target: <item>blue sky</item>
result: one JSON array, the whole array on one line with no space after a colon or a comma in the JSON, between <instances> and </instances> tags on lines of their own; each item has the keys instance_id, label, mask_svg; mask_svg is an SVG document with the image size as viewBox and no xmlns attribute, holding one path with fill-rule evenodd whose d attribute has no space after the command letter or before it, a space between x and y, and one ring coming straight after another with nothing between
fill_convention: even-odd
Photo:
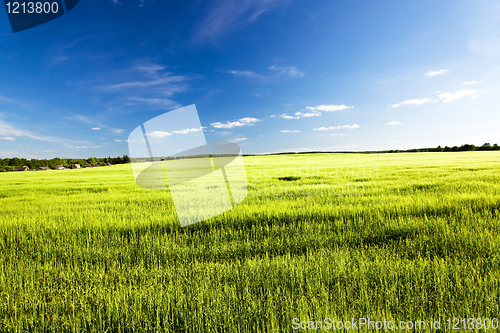
<instances>
[{"instance_id":1,"label":"blue sky","mask_svg":"<svg viewBox=\"0 0 500 333\"><path fill-rule=\"evenodd\" d=\"M22 157L33 158L111 156L128 154L127 137L133 129L152 118L180 107L195 104L208 141L236 141L245 153L320 150L364 150L403 149L444 145L500 143L500 93L500 5L495 1L329 1L258 0L222 1L82 0L73 10L57 19L37 27L13 34L5 10L0 9L0 157Z\"/></svg>"}]
</instances>

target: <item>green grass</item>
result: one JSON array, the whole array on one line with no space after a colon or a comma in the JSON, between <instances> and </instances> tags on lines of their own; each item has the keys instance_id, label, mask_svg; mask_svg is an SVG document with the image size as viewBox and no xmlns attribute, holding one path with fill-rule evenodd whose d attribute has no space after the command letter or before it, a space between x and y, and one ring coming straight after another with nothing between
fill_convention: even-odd
<instances>
[{"instance_id":1,"label":"green grass","mask_svg":"<svg viewBox=\"0 0 500 333\"><path fill-rule=\"evenodd\" d=\"M141 189L135 185L130 165L77 170L6 173L0 175L0 332L98 332L164 331L169 332L291 332L292 319L320 320L326 317L339 320L363 317L379 320L428 320L439 317L500 317L500 152L465 152L460 153L358 154L324 154L245 157L249 183L249 195L238 207L215 218L183 228L179 226L169 191Z\"/></svg>"}]
</instances>

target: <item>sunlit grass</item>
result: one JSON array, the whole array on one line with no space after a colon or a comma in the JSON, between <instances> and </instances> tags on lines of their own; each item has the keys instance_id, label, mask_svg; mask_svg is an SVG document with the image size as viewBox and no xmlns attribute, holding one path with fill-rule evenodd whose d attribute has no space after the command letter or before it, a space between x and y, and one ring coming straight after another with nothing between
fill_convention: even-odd
<instances>
[{"instance_id":1,"label":"sunlit grass","mask_svg":"<svg viewBox=\"0 0 500 333\"><path fill-rule=\"evenodd\" d=\"M233 210L206 221L181 229L169 191L145 190L136 186L129 165L76 170L0 173L0 331L106 331L110 332L145 331L191 332L279 332L291 330L292 318L319 320L328 317L340 320L362 317L391 320L412 320L442 317L498 317L500 308L499 286L500 276L500 152L465 152L364 155L360 154L324 154L245 157L250 195Z\"/></svg>"}]
</instances>

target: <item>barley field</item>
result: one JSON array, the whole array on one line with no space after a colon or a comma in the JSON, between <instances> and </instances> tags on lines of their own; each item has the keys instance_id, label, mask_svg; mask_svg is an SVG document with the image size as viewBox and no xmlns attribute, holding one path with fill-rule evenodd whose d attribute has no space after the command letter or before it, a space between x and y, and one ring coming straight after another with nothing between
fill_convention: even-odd
<instances>
[{"instance_id":1,"label":"barley field","mask_svg":"<svg viewBox=\"0 0 500 333\"><path fill-rule=\"evenodd\" d=\"M328 318L339 320L364 317L374 320L431 320L437 318L499 318L500 311L500 152L454 152L449 153L351 154L303 154L245 157L249 191L247 198L232 210L206 221L181 228L169 192L164 190L146 190L136 186L130 165L74 170L0 173L0 332L290 332L294 318L306 321Z\"/></svg>"}]
</instances>

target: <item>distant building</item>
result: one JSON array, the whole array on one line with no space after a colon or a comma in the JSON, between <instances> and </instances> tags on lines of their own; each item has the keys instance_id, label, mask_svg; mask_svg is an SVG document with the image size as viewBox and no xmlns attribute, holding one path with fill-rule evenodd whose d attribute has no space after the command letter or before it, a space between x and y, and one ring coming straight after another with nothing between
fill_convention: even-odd
<instances>
[{"instance_id":1,"label":"distant building","mask_svg":"<svg viewBox=\"0 0 500 333\"><path fill-rule=\"evenodd\" d=\"M36 170L41 171L45 171L52 170L47 166L42 166L44 167L40 167Z\"/></svg>"},{"instance_id":2,"label":"distant building","mask_svg":"<svg viewBox=\"0 0 500 333\"><path fill-rule=\"evenodd\" d=\"M106 165L108 166L112 166L112 164L108 162Z\"/></svg>"},{"instance_id":3,"label":"distant building","mask_svg":"<svg viewBox=\"0 0 500 333\"><path fill-rule=\"evenodd\" d=\"M20 167L16 167L15 166L14 171L27 171L31 170L28 168L30 167L24 166Z\"/></svg>"},{"instance_id":4,"label":"distant building","mask_svg":"<svg viewBox=\"0 0 500 333\"><path fill-rule=\"evenodd\" d=\"M86 168L90 168L93 166L90 164L88 164L84 167Z\"/></svg>"},{"instance_id":5,"label":"distant building","mask_svg":"<svg viewBox=\"0 0 500 333\"><path fill-rule=\"evenodd\" d=\"M66 169L64 166L60 165L56 165L56 169L58 170L62 170Z\"/></svg>"},{"instance_id":6,"label":"distant building","mask_svg":"<svg viewBox=\"0 0 500 333\"><path fill-rule=\"evenodd\" d=\"M78 164L73 164L68 167L71 169L79 169L82 167Z\"/></svg>"}]
</instances>

